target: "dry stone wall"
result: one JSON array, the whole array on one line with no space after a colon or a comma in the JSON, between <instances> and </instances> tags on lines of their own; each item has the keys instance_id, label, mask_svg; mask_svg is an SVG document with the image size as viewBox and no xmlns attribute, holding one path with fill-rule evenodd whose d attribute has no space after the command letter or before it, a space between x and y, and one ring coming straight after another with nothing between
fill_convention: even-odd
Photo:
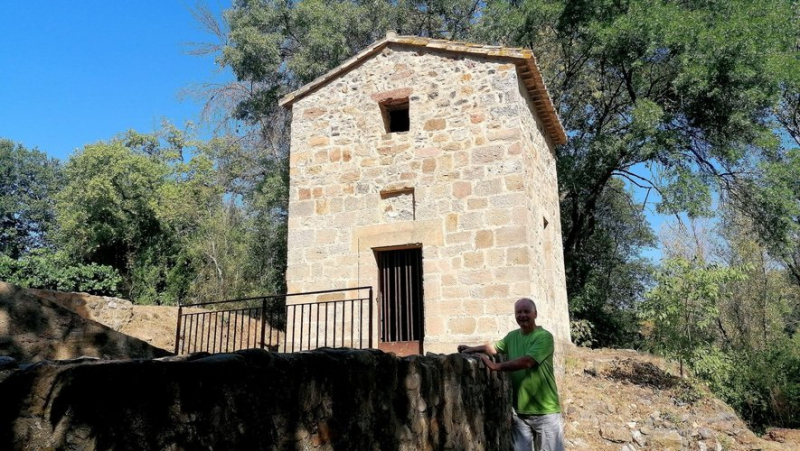
<instances>
[{"instance_id":1,"label":"dry stone wall","mask_svg":"<svg viewBox=\"0 0 800 451\"><path fill-rule=\"evenodd\" d=\"M359 450L497 450L510 448L511 411L507 378L488 372L474 357L433 355L399 358L382 352L324 349L305 353L279 354L256 350L171 361L126 361L95 363L43 363L15 373L0 384L0 449L14 450L43 449L138 449Z\"/></svg>"},{"instance_id":2,"label":"dry stone wall","mask_svg":"<svg viewBox=\"0 0 800 451\"><path fill-rule=\"evenodd\" d=\"M374 250L393 246L422 245L426 351L452 352L456 343L495 340L516 326L512 314L514 299L525 296L538 299L542 319L560 343L569 342L568 323L555 166L552 148L530 108L530 102L513 64L499 59L390 45L380 53L293 104L287 281L290 292L370 285L378 292L378 271ZM408 98L410 131L387 133L380 103Z\"/></svg>"}]
</instances>

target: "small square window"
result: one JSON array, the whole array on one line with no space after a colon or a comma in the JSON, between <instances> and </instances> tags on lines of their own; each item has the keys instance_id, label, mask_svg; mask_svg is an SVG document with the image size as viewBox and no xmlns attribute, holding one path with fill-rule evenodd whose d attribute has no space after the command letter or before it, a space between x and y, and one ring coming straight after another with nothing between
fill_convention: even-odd
<instances>
[{"instance_id":1,"label":"small square window","mask_svg":"<svg viewBox=\"0 0 800 451\"><path fill-rule=\"evenodd\" d=\"M409 106L409 101L408 97L403 99L391 99L380 104L386 133L403 132L409 131L410 127Z\"/></svg>"}]
</instances>

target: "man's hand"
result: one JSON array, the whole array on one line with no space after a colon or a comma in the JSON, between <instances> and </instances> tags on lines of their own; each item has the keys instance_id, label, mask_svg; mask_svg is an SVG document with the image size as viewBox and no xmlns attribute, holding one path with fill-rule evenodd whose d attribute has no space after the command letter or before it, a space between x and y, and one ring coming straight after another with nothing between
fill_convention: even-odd
<instances>
[{"instance_id":1,"label":"man's hand","mask_svg":"<svg viewBox=\"0 0 800 451\"><path fill-rule=\"evenodd\" d=\"M459 353L466 352L469 347L468 345L460 344L462 345L458 345L457 349Z\"/></svg>"},{"instance_id":2,"label":"man's hand","mask_svg":"<svg viewBox=\"0 0 800 451\"><path fill-rule=\"evenodd\" d=\"M496 363L491 360L486 356L481 356L482 361L483 361L487 368L488 368L492 371L498 371L500 367L500 363Z\"/></svg>"}]
</instances>

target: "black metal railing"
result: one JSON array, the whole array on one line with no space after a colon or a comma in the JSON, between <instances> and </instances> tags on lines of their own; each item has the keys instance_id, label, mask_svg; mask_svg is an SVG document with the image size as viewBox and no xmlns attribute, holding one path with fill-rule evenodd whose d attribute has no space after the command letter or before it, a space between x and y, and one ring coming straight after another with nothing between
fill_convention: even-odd
<instances>
[{"instance_id":1,"label":"black metal railing","mask_svg":"<svg viewBox=\"0 0 800 451\"><path fill-rule=\"evenodd\" d=\"M349 288L198 303L179 305L175 344L175 354L231 352L242 349L259 348L285 352L292 352L324 347L372 348L374 335L373 294L372 287ZM302 300L303 296L317 298L313 302L289 303L296 298ZM345 298L353 291L356 297Z\"/></svg>"}]
</instances>

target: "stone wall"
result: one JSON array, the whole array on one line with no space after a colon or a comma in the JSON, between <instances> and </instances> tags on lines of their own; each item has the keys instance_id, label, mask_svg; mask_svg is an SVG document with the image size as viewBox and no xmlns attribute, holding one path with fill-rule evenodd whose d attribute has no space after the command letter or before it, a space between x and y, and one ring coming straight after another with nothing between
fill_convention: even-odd
<instances>
[{"instance_id":1,"label":"stone wall","mask_svg":"<svg viewBox=\"0 0 800 451\"><path fill-rule=\"evenodd\" d=\"M0 384L0 449L238 449L259 450L297 449L398 450L497 450L510 448L511 413L507 378L487 371L475 358L458 355L397 358L384 352L323 349L306 353L278 354L257 350L172 361L140 361L89 363L44 363L15 373Z\"/></svg>"},{"instance_id":2,"label":"stone wall","mask_svg":"<svg viewBox=\"0 0 800 451\"><path fill-rule=\"evenodd\" d=\"M370 285L378 292L378 271L374 250L393 246L422 245L424 282L425 351L452 352L457 343L493 341L515 327L512 301L523 296L536 298L540 303L541 319L561 343L569 342L569 335L555 167L552 147L532 113L514 64L493 58L391 46L293 104L287 281L290 292ZM380 106L382 102L409 98L410 131L387 133Z\"/></svg>"}]
</instances>

